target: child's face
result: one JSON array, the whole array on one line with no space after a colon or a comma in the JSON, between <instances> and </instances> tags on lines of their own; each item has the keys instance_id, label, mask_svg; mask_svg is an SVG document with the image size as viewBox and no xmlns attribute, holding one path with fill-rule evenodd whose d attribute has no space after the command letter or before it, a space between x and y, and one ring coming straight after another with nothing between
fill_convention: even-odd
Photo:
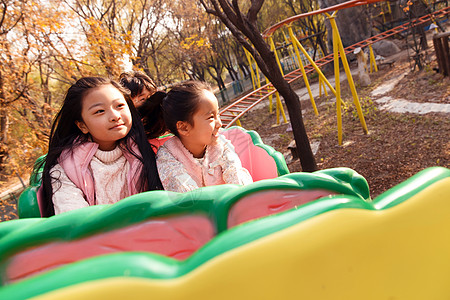
<instances>
[{"instance_id":1,"label":"child's face","mask_svg":"<svg viewBox=\"0 0 450 300\"><path fill-rule=\"evenodd\" d=\"M94 89L87 94L83 99L81 116L83 121L77 121L77 125L84 134L90 133L93 141L99 144L99 149L105 151L113 150L117 144L117 141L125 137L131 129L132 123L131 113L127 103L123 95L118 89L111 85L105 85Z\"/></svg>"},{"instance_id":2,"label":"child's face","mask_svg":"<svg viewBox=\"0 0 450 300\"><path fill-rule=\"evenodd\" d=\"M137 108L144 104L147 99L152 95L152 92L148 90L148 89L144 87L141 93L132 99L135 106Z\"/></svg>"},{"instance_id":3,"label":"child's face","mask_svg":"<svg viewBox=\"0 0 450 300\"><path fill-rule=\"evenodd\" d=\"M212 92L205 90L204 93L199 102L197 111L193 114L193 121L192 125L188 124L186 126L188 127L185 134L181 133L180 137L185 147L196 157L202 157L204 153L206 146L215 143L219 135L219 130L222 125L219 116L218 103L216 98Z\"/></svg>"}]
</instances>

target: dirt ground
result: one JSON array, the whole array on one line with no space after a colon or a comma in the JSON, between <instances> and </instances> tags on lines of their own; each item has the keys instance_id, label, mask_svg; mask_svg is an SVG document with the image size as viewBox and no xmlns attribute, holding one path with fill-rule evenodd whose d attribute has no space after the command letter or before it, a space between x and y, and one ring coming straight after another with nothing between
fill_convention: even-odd
<instances>
[{"instance_id":1,"label":"dirt ground","mask_svg":"<svg viewBox=\"0 0 450 300\"><path fill-rule=\"evenodd\" d=\"M343 114L343 146L338 146L335 100L334 96L315 98L319 113L315 117L310 101L302 101L303 117L308 135L311 143L321 142L315 157L319 169L338 167L350 167L365 177L369 183L372 199L427 167L438 166L450 167L450 115L442 113L433 113L422 115L406 113L405 114L393 113L379 110L370 95L371 91L381 84L402 74L406 74L393 90L387 94L396 99L404 99L416 102L450 103L450 78L433 71L438 66L430 40L430 47L427 51L427 66L422 70L413 70L413 64L406 50L385 60L394 60L394 64L379 65L379 71L370 75L372 84L366 88L356 87L369 131L367 135L363 132L347 82L342 82ZM291 158L288 146L294 137L287 124L272 126L277 123L275 113L269 114L267 106L254 109L240 120L244 128L257 131L264 142L284 154L291 172L301 171L300 162ZM0 221L17 218L16 203L14 198L0 200ZM0 183L0 190L3 191L18 180ZM302 83L296 82L294 88L300 88ZM326 77L333 77L332 73Z\"/></svg>"}]
</instances>

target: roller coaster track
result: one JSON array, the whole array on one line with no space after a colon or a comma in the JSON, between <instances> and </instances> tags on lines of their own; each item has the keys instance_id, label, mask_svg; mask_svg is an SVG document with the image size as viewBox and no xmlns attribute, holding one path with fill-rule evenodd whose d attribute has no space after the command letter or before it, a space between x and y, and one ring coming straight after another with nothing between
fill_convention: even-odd
<instances>
[{"instance_id":1,"label":"roller coaster track","mask_svg":"<svg viewBox=\"0 0 450 300\"><path fill-rule=\"evenodd\" d=\"M235 122L259 103L277 92L276 91L272 84L269 83L255 90L220 110L219 114L224 128L227 128L234 124ZM385 39L392 36L429 21L433 21L434 19L444 17L450 13L450 7L447 7L440 10L413 20L369 38L347 47L344 49L346 54L353 52L355 48L359 47L363 48L381 40ZM303 76L300 68L285 75L284 78L290 83ZM333 53L315 61L317 66L321 67L333 61ZM314 67L310 64L304 67L306 75L314 71Z\"/></svg>"}]
</instances>

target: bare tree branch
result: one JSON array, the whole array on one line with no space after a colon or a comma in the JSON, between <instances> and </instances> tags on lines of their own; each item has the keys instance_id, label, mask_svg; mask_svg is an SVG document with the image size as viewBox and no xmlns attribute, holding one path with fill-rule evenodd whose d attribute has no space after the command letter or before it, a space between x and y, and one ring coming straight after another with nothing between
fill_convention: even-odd
<instances>
[{"instance_id":1,"label":"bare tree branch","mask_svg":"<svg viewBox=\"0 0 450 300\"><path fill-rule=\"evenodd\" d=\"M216 10L212 9L208 7L204 0L199 0L199 1L204 8L207 13L213 15L217 17L218 16Z\"/></svg>"},{"instance_id":2,"label":"bare tree branch","mask_svg":"<svg viewBox=\"0 0 450 300\"><path fill-rule=\"evenodd\" d=\"M238 0L232 0L232 5L234 9L234 13L235 13L237 17L237 21L241 24L244 24L244 18L239 7ZM223 8L227 3L228 5L228 0L222 1L219 0Z\"/></svg>"},{"instance_id":3,"label":"bare tree branch","mask_svg":"<svg viewBox=\"0 0 450 300\"><path fill-rule=\"evenodd\" d=\"M6 34L7 33L15 27L22 18L23 17L23 13L21 12L19 16L17 18L14 23L9 26L9 28L2 29L0 32L0 35ZM2 15L0 22L0 28L3 28L3 24L5 20L7 11L8 8L6 3L2 1L3 6Z\"/></svg>"},{"instance_id":4,"label":"bare tree branch","mask_svg":"<svg viewBox=\"0 0 450 300\"><path fill-rule=\"evenodd\" d=\"M252 0L251 2L252 4L247 14L247 17L250 23L254 24L256 27L257 16L264 2L264 0Z\"/></svg>"}]
</instances>

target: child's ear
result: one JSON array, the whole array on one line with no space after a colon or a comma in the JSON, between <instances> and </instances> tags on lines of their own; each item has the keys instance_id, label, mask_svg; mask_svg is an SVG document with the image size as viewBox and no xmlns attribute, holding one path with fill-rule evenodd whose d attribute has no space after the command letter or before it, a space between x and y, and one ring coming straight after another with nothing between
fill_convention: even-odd
<instances>
[{"instance_id":1,"label":"child's ear","mask_svg":"<svg viewBox=\"0 0 450 300\"><path fill-rule=\"evenodd\" d=\"M184 121L178 121L176 124L177 130L179 134L184 136L188 136L190 132L191 126L188 122Z\"/></svg>"},{"instance_id":2,"label":"child's ear","mask_svg":"<svg viewBox=\"0 0 450 300\"><path fill-rule=\"evenodd\" d=\"M84 122L82 121L75 121L76 124L79 129L85 134L89 133L89 131Z\"/></svg>"}]
</instances>

